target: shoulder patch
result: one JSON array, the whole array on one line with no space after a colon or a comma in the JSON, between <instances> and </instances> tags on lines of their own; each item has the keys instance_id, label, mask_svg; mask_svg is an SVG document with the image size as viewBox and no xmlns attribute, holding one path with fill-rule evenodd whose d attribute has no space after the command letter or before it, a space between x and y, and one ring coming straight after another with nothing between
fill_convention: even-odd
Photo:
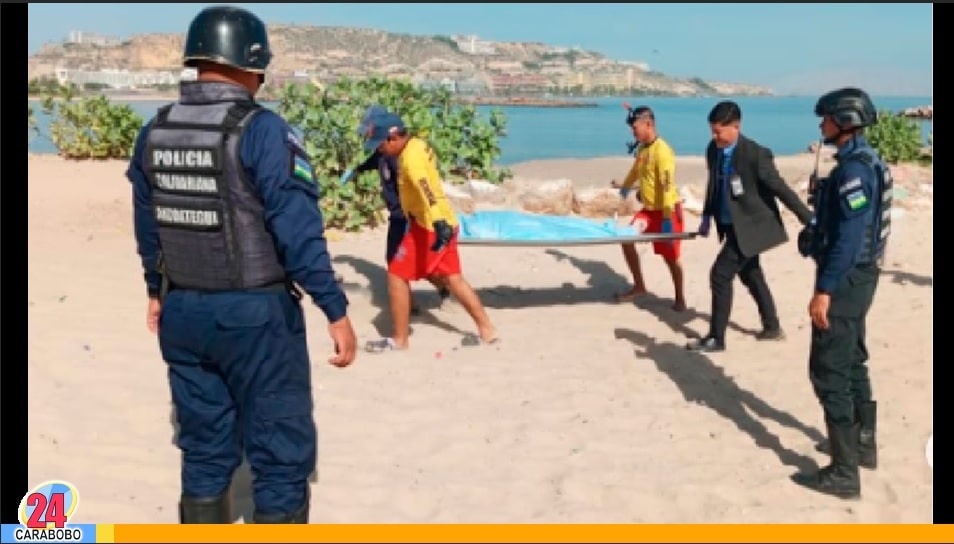
<instances>
[{"instance_id":1,"label":"shoulder patch","mask_svg":"<svg viewBox=\"0 0 954 544\"><path fill-rule=\"evenodd\" d=\"M301 147L301 145L300 141L293 131L289 130L287 133L287 140L291 143L299 147Z\"/></svg>"},{"instance_id":2,"label":"shoulder patch","mask_svg":"<svg viewBox=\"0 0 954 544\"><path fill-rule=\"evenodd\" d=\"M292 176L304 182L313 184L316 183L314 171L313 169L307 160L297 154L293 154L292 169Z\"/></svg>"},{"instance_id":3,"label":"shoulder patch","mask_svg":"<svg viewBox=\"0 0 954 544\"><path fill-rule=\"evenodd\" d=\"M301 154L306 155L307 154L301 141L293 131L289 130L287 133L286 140L289 146L294 150Z\"/></svg>"},{"instance_id":4,"label":"shoulder patch","mask_svg":"<svg viewBox=\"0 0 954 544\"><path fill-rule=\"evenodd\" d=\"M863 191L859 190L854 191L845 196L845 200L849 208L854 211L860 210L868 204L868 200Z\"/></svg>"},{"instance_id":5,"label":"shoulder patch","mask_svg":"<svg viewBox=\"0 0 954 544\"><path fill-rule=\"evenodd\" d=\"M862 182L860 177L855 177L846 182L839 187L839 193L842 194L848 193L850 191L858 189L862 187Z\"/></svg>"}]
</instances>

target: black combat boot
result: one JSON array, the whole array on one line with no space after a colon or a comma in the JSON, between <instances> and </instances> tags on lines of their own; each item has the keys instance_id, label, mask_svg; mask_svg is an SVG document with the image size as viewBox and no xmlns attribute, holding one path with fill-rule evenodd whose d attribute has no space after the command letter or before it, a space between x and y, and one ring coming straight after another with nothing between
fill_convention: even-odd
<instances>
[{"instance_id":1,"label":"black combat boot","mask_svg":"<svg viewBox=\"0 0 954 544\"><path fill-rule=\"evenodd\" d=\"M180 524L231 524L230 499L228 491L215 497L192 497L182 496L179 505Z\"/></svg>"},{"instance_id":2,"label":"black combat boot","mask_svg":"<svg viewBox=\"0 0 954 544\"><path fill-rule=\"evenodd\" d=\"M877 469L876 423L877 419L876 414L876 402L872 401L856 403L856 417L860 424L859 445L859 466L868 469ZM822 453L830 454L830 448L828 440L817 443L816 450Z\"/></svg>"},{"instance_id":3,"label":"black combat boot","mask_svg":"<svg viewBox=\"0 0 954 544\"><path fill-rule=\"evenodd\" d=\"M287 514L262 514L256 511L253 515L253 521L257 524L307 524L309 516L309 506L307 502L298 511Z\"/></svg>"},{"instance_id":4,"label":"black combat boot","mask_svg":"<svg viewBox=\"0 0 954 544\"><path fill-rule=\"evenodd\" d=\"M831 464L815 473L798 473L791 478L798 484L820 492L846 499L856 498L860 497L860 481L858 465L858 446L860 426L857 422L849 426L840 426L827 422L831 454Z\"/></svg>"},{"instance_id":5,"label":"black combat boot","mask_svg":"<svg viewBox=\"0 0 954 544\"><path fill-rule=\"evenodd\" d=\"M282 514L262 514L256 511L253 515L253 522L257 524L308 524L310 505L310 489L306 492L304 504L295 512Z\"/></svg>"},{"instance_id":6,"label":"black combat boot","mask_svg":"<svg viewBox=\"0 0 954 544\"><path fill-rule=\"evenodd\" d=\"M857 404L857 415L860 426L859 439L859 466L870 469L877 469L876 418L876 402L870 401Z\"/></svg>"}]
</instances>

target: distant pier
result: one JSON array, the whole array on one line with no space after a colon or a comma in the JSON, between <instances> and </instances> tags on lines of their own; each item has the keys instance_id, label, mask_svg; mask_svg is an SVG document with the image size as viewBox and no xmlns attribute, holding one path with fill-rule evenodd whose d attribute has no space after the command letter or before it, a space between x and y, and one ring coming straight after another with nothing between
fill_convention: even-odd
<instances>
[{"instance_id":1,"label":"distant pier","mask_svg":"<svg viewBox=\"0 0 954 544\"><path fill-rule=\"evenodd\" d=\"M917 107L907 108L900 112L901 116L914 119L925 120L933 120L933 105L926 105Z\"/></svg>"}]
</instances>

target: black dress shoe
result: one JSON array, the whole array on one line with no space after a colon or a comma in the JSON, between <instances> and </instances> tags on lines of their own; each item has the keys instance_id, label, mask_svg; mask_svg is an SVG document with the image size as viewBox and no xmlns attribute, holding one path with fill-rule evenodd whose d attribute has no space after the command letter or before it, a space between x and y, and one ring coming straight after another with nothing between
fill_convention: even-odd
<instances>
[{"instance_id":1,"label":"black dress shoe","mask_svg":"<svg viewBox=\"0 0 954 544\"><path fill-rule=\"evenodd\" d=\"M711 336L708 336L695 342L687 344L686 348L691 351L710 352L720 352L725 350L725 346L723 342Z\"/></svg>"},{"instance_id":2,"label":"black dress shoe","mask_svg":"<svg viewBox=\"0 0 954 544\"><path fill-rule=\"evenodd\" d=\"M779 327L774 329L764 329L756 334L756 339L760 341L766 341L773 340L780 341L786 338L785 332Z\"/></svg>"}]
</instances>

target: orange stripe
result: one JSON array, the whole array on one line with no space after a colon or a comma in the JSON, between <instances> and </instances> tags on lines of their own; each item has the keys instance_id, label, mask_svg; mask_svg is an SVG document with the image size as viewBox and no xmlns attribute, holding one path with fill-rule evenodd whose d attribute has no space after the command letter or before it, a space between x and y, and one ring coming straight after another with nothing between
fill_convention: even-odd
<instances>
[{"instance_id":1,"label":"orange stripe","mask_svg":"<svg viewBox=\"0 0 954 544\"><path fill-rule=\"evenodd\" d=\"M115 543L226 542L230 543L287 542L406 542L410 543L491 542L707 542L764 543L911 542L954 542L954 526L943 525L685 525L411 525L219 525L215 526L179 525L114 525Z\"/></svg>"}]
</instances>

